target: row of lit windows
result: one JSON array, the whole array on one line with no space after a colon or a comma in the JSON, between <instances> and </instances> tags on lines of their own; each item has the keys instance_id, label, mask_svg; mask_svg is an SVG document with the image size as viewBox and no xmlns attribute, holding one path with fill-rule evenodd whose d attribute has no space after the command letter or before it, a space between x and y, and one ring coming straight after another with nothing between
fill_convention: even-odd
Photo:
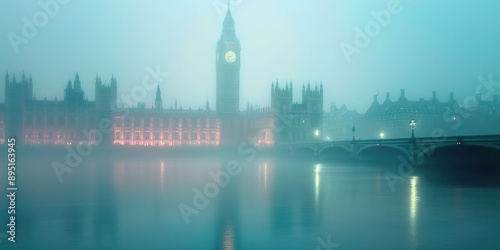
<instances>
[{"instance_id":1,"label":"row of lit windows","mask_svg":"<svg viewBox=\"0 0 500 250\"><path fill-rule=\"evenodd\" d=\"M58 130L51 130L47 131L41 130L25 130L24 134L24 138L27 139L69 139L88 140L88 137L83 134L84 133L79 133L74 131Z\"/></svg>"},{"instance_id":2,"label":"row of lit windows","mask_svg":"<svg viewBox=\"0 0 500 250\"><path fill-rule=\"evenodd\" d=\"M197 119L177 118L178 119L172 118L142 118L144 117L136 118L126 118L124 119L117 117L115 119L115 127L128 127L126 128L135 127L144 127L167 128L175 128L173 127L182 128L194 127L203 128L215 128L218 124L218 120L212 119L205 119L201 118Z\"/></svg>"},{"instance_id":3,"label":"row of lit windows","mask_svg":"<svg viewBox=\"0 0 500 250\"><path fill-rule=\"evenodd\" d=\"M25 139L23 143L27 144L38 145L45 145L49 144L62 145L67 145L80 144L87 145L91 144L96 144L95 139L89 140L84 140L76 141L60 139Z\"/></svg>"},{"instance_id":4,"label":"row of lit windows","mask_svg":"<svg viewBox=\"0 0 500 250\"><path fill-rule=\"evenodd\" d=\"M219 141L161 141L163 142L155 141L131 141L115 140L114 143L116 145L138 146L159 146L166 147L173 146L188 145L192 146L201 145L208 145L215 146L219 145Z\"/></svg>"},{"instance_id":5,"label":"row of lit windows","mask_svg":"<svg viewBox=\"0 0 500 250\"><path fill-rule=\"evenodd\" d=\"M135 133L131 132L115 132L115 140L174 140L187 140L191 139L204 140L218 140L218 133L214 132L210 133L178 132L172 133L148 132L144 133L136 132Z\"/></svg>"},{"instance_id":6,"label":"row of lit windows","mask_svg":"<svg viewBox=\"0 0 500 250\"><path fill-rule=\"evenodd\" d=\"M204 140L213 139L217 139L218 132L186 132L188 131L180 132L138 132L140 131L132 132L127 132L116 131L115 134L115 139L136 139L140 140L145 139L156 139L154 140L168 139L181 140L181 138L186 138L190 137ZM24 131L24 139L66 139L89 140L88 136L81 132L65 130L41 130L43 129L33 130L28 129ZM4 130L0 130L0 138L4 138Z\"/></svg>"}]
</instances>

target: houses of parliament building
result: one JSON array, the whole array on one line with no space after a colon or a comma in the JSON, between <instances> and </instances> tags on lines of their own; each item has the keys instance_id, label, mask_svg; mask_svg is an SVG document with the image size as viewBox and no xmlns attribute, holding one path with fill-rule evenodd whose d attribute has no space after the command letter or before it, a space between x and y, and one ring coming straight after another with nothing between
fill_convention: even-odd
<instances>
[{"instance_id":1,"label":"houses of parliament building","mask_svg":"<svg viewBox=\"0 0 500 250\"><path fill-rule=\"evenodd\" d=\"M19 79L6 73L5 82L5 103L0 105L0 144L6 144L7 138L16 137L16 143L28 145L53 145L98 144L121 146L147 146L154 147L239 145L244 142L258 146L265 147L292 142L312 142L322 140L352 140L355 126L357 139L404 138L410 137L408 121L415 119L418 125L416 131L418 136L432 136L436 129L441 129L446 135L489 134L499 134L500 130L494 124L500 123L500 103L498 93L493 93L487 101L477 93L475 97L476 106L468 108L458 105L452 92L448 101L439 101L435 91L430 99L408 100L403 89L398 100L391 100L390 93L386 94L385 102L379 103L377 94L366 114L360 114L343 106L338 108L332 103L329 112L323 112L323 85L302 84L302 103L293 102L294 85L290 82L271 82L271 103L269 107L256 108L248 104L245 110L240 107L240 64L241 54L240 43L235 32L235 23L228 9L216 50L216 108L211 110L208 100L205 107L194 110L175 107L164 109L161 91L161 86L157 86L154 106L148 109L142 102L132 107L122 107L117 97L118 81L113 76L108 82L99 77L95 78L95 97L92 102L87 99L78 74L65 86L63 100L36 99L33 90L34 80L23 74ZM102 121L109 121L111 128L99 137L89 131L99 130Z\"/></svg>"},{"instance_id":2,"label":"houses of parliament building","mask_svg":"<svg viewBox=\"0 0 500 250\"><path fill-rule=\"evenodd\" d=\"M265 147L294 140L311 141L317 139L323 123L323 86L302 85L302 104L292 103L293 87L291 82L280 86L278 81L272 83L271 92L271 107L257 108L247 105L246 110L240 110L240 43L235 33L235 24L229 9L223 24L222 34L216 48L216 109L211 111L208 100L205 109L189 110L175 107L168 109L163 108L160 85L157 88L154 108L147 108L141 103L133 107L121 108L117 97L118 81L113 77L107 83L98 76L95 80L95 101L89 101L82 89L82 84L77 73L73 81L69 81L64 91L64 100L36 100L33 90L33 79L24 75L19 79L7 73L5 79L5 104L0 104L0 144L6 143L8 137L16 137L19 144L30 145L69 145L86 143L122 146L154 146L161 147L184 146L204 146L237 145L250 138L253 143ZM102 142L90 130L98 129L100 122L104 119L112 120L112 133L103 133Z\"/></svg>"}]
</instances>

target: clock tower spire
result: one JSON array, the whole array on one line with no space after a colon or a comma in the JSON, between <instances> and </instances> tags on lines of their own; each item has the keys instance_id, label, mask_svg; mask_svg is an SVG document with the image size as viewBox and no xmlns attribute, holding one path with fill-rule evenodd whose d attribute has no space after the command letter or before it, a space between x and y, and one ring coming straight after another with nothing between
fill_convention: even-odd
<instances>
[{"instance_id":1,"label":"clock tower spire","mask_svg":"<svg viewBox=\"0 0 500 250\"><path fill-rule=\"evenodd\" d=\"M228 0L228 10L224 22L223 21L222 33L217 45L216 54L216 109L218 113L225 115L236 115L239 111L239 96L240 56L240 43L235 32L235 23L230 10L230 3Z\"/></svg>"},{"instance_id":2,"label":"clock tower spire","mask_svg":"<svg viewBox=\"0 0 500 250\"><path fill-rule=\"evenodd\" d=\"M242 140L241 121L238 117L240 111L239 106L240 96L239 98L240 84L240 43L235 33L235 24L230 9L230 4L228 1L228 10L222 28L222 33L217 45L216 52L216 110L220 118L220 143L223 145L235 145Z\"/></svg>"}]
</instances>

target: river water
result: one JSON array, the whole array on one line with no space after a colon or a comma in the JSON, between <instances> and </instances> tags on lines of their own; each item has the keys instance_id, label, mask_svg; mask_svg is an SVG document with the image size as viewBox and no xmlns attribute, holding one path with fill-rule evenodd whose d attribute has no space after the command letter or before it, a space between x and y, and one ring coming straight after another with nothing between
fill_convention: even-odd
<instances>
[{"instance_id":1,"label":"river water","mask_svg":"<svg viewBox=\"0 0 500 250\"><path fill-rule=\"evenodd\" d=\"M387 168L383 166L294 159L259 154L256 158L214 156L209 154L181 155L156 153L96 153L87 157L69 173L65 173L59 181L51 165L56 160L64 164L65 153L45 151L40 153L18 154L16 205L16 243L10 243L4 237L0 245L1 249L498 249L500 245L500 188L465 187L435 183L422 176L408 176L391 188L386 179ZM1 206L6 212L8 205L4 197ZM3 213L2 224L7 225L7 213ZM2 171L0 178L6 181L6 171ZM1 158L4 170L6 158Z\"/></svg>"}]
</instances>

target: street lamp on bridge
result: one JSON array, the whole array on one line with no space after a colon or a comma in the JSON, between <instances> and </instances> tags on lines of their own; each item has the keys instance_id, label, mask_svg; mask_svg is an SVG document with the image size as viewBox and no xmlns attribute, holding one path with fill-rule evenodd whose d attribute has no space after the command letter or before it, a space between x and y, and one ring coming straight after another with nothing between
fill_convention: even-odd
<instances>
[{"instance_id":1,"label":"street lamp on bridge","mask_svg":"<svg viewBox=\"0 0 500 250\"><path fill-rule=\"evenodd\" d=\"M411 138L414 138L415 137L414 133L415 127L416 124L414 119L411 119L410 123L411 129Z\"/></svg>"},{"instance_id":2,"label":"street lamp on bridge","mask_svg":"<svg viewBox=\"0 0 500 250\"><path fill-rule=\"evenodd\" d=\"M352 132L353 136L352 139L354 142L355 138L355 133L356 129L354 125L352 128Z\"/></svg>"},{"instance_id":3,"label":"street lamp on bridge","mask_svg":"<svg viewBox=\"0 0 500 250\"><path fill-rule=\"evenodd\" d=\"M380 138L383 139L385 135L384 132L381 132L380 134Z\"/></svg>"}]
</instances>

